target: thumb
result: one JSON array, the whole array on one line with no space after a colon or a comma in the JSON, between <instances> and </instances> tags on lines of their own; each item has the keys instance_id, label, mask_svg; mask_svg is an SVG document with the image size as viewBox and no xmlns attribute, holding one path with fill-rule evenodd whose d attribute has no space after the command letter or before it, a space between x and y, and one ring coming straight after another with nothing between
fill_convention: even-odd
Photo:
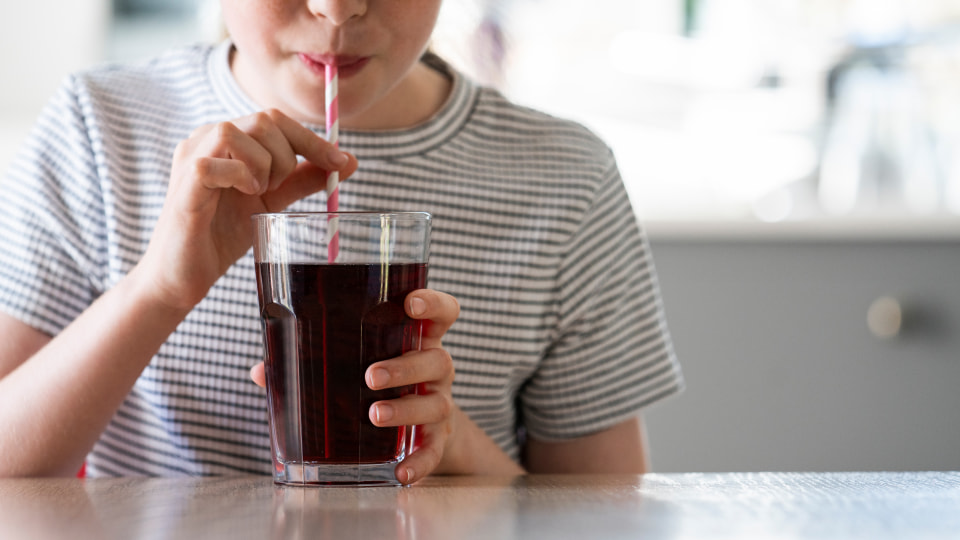
<instances>
[{"instance_id":1,"label":"thumb","mask_svg":"<svg viewBox=\"0 0 960 540\"><path fill-rule=\"evenodd\" d=\"M329 171L307 161L300 162L292 173L274 190L263 195L263 199L269 211L281 211L291 204L326 188ZM355 172L358 167L358 159L351 154L347 154L349 161L338 171L341 182Z\"/></svg>"},{"instance_id":2,"label":"thumb","mask_svg":"<svg viewBox=\"0 0 960 540\"><path fill-rule=\"evenodd\" d=\"M254 366L250 369L250 377L254 383L261 387L265 387L265 374L264 363L260 362Z\"/></svg>"}]
</instances>

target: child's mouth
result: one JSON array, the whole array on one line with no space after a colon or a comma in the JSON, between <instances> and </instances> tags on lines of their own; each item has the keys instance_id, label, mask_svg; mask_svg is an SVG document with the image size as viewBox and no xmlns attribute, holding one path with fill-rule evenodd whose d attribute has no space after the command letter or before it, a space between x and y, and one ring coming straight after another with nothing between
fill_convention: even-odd
<instances>
[{"instance_id":1,"label":"child's mouth","mask_svg":"<svg viewBox=\"0 0 960 540\"><path fill-rule=\"evenodd\" d=\"M313 71L322 75L326 65L332 65L337 67L338 77L341 79L347 78L357 73L365 67L370 58L361 56L316 54L299 53L299 57L306 66Z\"/></svg>"}]
</instances>

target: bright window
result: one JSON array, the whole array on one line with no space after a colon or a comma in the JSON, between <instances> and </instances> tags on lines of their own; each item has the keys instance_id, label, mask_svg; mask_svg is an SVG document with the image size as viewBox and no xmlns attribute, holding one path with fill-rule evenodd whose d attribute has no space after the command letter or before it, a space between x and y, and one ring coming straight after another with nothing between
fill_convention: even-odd
<instances>
[{"instance_id":1,"label":"bright window","mask_svg":"<svg viewBox=\"0 0 960 540\"><path fill-rule=\"evenodd\" d=\"M775 221L823 216L960 214L960 4L954 0L591 0L447 0L434 48L479 80L497 86L516 101L584 122L613 147L634 204L646 219L748 218Z\"/></svg>"}]
</instances>

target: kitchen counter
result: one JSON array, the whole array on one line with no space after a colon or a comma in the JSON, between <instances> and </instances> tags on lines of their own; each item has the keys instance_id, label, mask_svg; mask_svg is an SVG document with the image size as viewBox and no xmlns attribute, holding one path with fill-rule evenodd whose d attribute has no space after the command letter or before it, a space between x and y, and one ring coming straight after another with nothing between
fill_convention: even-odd
<instances>
[{"instance_id":1,"label":"kitchen counter","mask_svg":"<svg viewBox=\"0 0 960 540\"><path fill-rule=\"evenodd\" d=\"M405 488L307 488L275 486L268 477L153 479L0 479L0 537L8 539L83 538L229 538L233 540L273 538L483 539L642 538L756 538L833 539L956 538L960 530L960 472L913 472L905 473L845 473L667 474L591 476L435 477Z\"/></svg>"}]
</instances>

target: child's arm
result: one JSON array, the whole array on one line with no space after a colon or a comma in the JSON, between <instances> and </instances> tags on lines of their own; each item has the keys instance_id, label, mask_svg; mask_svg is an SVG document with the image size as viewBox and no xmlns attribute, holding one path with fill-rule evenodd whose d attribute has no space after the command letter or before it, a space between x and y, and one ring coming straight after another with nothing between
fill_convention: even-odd
<instances>
[{"instance_id":1,"label":"child's arm","mask_svg":"<svg viewBox=\"0 0 960 540\"><path fill-rule=\"evenodd\" d=\"M557 441L546 442L531 438L527 443L525 460L529 471L533 473L617 473L640 474L649 471L649 463L645 433L640 417L634 417L605 430L589 435L565 441Z\"/></svg>"},{"instance_id":2,"label":"child's arm","mask_svg":"<svg viewBox=\"0 0 960 540\"><path fill-rule=\"evenodd\" d=\"M9 372L0 381L0 425L5 426L0 441L0 477L69 476L75 475L85 457L150 359L186 314L151 301L136 277L128 277L100 298L53 340L8 315L0 315L0 342L4 343L0 365Z\"/></svg>"},{"instance_id":3,"label":"child's arm","mask_svg":"<svg viewBox=\"0 0 960 540\"><path fill-rule=\"evenodd\" d=\"M148 248L138 265L110 290L103 294L52 340L6 314L0 317L0 422L0 477L73 475L153 355L220 276L249 249L252 239L251 213L281 210L296 200L323 189L328 170L338 170L344 179L357 168L356 158L342 154L321 138L276 110L200 128L177 148L165 203Z\"/></svg>"},{"instance_id":4,"label":"child's arm","mask_svg":"<svg viewBox=\"0 0 960 540\"><path fill-rule=\"evenodd\" d=\"M514 475L519 475L528 472L515 462L465 413L456 406L451 415L451 431L444 457L435 473L440 474Z\"/></svg>"},{"instance_id":5,"label":"child's arm","mask_svg":"<svg viewBox=\"0 0 960 540\"><path fill-rule=\"evenodd\" d=\"M457 409L453 412L452 424L455 431L451 435L444 460L435 473L506 475L529 473L560 474L599 474L616 473L641 474L649 470L644 432L640 418L631 419L600 432L579 438L558 442L546 442L533 439L528 440L525 449L524 469L509 458L496 443L463 412Z\"/></svg>"}]
</instances>

